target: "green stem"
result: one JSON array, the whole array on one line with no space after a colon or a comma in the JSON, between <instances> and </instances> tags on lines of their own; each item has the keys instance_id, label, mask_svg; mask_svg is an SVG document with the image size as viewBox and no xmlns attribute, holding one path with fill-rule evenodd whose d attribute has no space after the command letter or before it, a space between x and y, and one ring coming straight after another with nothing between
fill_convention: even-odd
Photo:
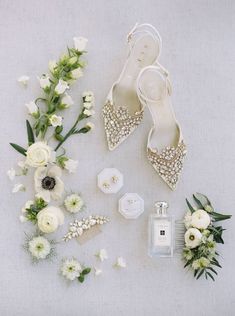
<instances>
[{"instance_id":1,"label":"green stem","mask_svg":"<svg viewBox=\"0 0 235 316\"><path fill-rule=\"evenodd\" d=\"M85 118L84 114L82 113L84 112L80 113L74 124L64 137L62 141L60 141L55 149L56 152L66 140L72 135L73 135L76 127L79 122L80 121L84 118Z\"/></svg>"}]
</instances>

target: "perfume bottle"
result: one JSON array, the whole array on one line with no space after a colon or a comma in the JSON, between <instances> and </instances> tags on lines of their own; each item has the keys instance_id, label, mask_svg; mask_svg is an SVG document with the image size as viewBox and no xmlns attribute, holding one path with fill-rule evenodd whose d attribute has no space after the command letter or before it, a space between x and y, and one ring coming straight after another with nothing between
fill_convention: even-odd
<instances>
[{"instance_id":1,"label":"perfume bottle","mask_svg":"<svg viewBox=\"0 0 235 316\"><path fill-rule=\"evenodd\" d=\"M155 213L151 214L149 218L149 238L148 253L150 257L173 257L173 218L167 213L168 205L166 202L155 202Z\"/></svg>"}]
</instances>

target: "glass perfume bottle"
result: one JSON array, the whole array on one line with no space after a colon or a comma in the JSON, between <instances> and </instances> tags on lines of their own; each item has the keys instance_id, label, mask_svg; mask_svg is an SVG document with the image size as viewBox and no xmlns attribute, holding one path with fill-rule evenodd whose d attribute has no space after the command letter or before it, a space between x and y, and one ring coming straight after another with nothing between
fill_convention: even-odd
<instances>
[{"instance_id":1,"label":"glass perfume bottle","mask_svg":"<svg viewBox=\"0 0 235 316\"><path fill-rule=\"evenodd\" d=\"M155 213L151 214L149 218L149 238L148 253L150 257L173 257L173 217L167 214L168 204L162 201L155 203Z\"/></svg>"}]
</instances>

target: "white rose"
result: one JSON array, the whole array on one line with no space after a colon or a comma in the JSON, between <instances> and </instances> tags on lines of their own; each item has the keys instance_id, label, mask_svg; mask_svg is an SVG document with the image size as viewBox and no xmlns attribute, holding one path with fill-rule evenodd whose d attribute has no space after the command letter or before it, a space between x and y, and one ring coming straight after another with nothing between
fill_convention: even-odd
<instances>
[{"instance_id":1,"label":"white rose","mask_svg":"<svg viewBox=\"0 0 235 316\"><path fill-rule=\"evenodd\" d=\"M74 46L76 50L80 51L84 51L86 47L88 41L89 40L83 37L75 37L73 38L74 44Z\"/></svg>"},{"instance_id":2,"label":"white rose","mask_svg":"<svg viewBox=\"0 0 235 316\"><path fill-rule=\"evenodd\" d=\"M66 168L69 172L70 173L74 173L76 170L78 165L78 161L72 160L73 159L69 159L65 161L64 164L65 170Z\"/></svg>"},{"instance_id":3,"label":"white rose","mask_svg":"<svg viewBox=\"0 0 235 316\"><path fill-rule=\"evenodd\" d=\"M205 229L209 226L211 221L210 217L207 212L201 209L199 209L192 214L191 223L192 226L199 229Z\"/></svg>"},{"instance_id":4,"label":"white rose","mask_svg":"<svg viewBox=\"0 0 235 316\"><path fill-rule=\"evenodd\" d=\"M29 112L29 114L33 115L37 115L38 113L38 108L34 101L32 101L30 102L25 104L25 105L27 108Z\"/></svg>"},{"instance_id":5,"label":"white rose","mask_svg":"<svg viewBox=\"0 0 235 316\"><path fill-rule=\"evenodd\" d=\"M66 108L69 108L72 104L73 106L74 102L71 97L71 96L66 93L65 93L61 100L61 104Z\"/></svg>"},{"instance_id":6,"label":"white rose","mask_svg":"<svg viewBox=\"0 0 235 316\"><path fill-rule=\"evenodd\" d=\"M62 124L62 117L60 116L56 116L58 115L53 114L50 118L49 120L52 126L54 127L61 126Z\"/></svg>"},{"instance_id":7,"label":"white rose","mask_svg":"<svg viewBox=\"0 0 235 316\"><path fill-rule=\"evenodd\" d=\"M44 89L48 88L52 85L51 84L50 78L48 74L47 74L45 75L44 75L40 78L38 78L41 88Z\"/></svg>"},{"instance_id":8,"label":"white rose","mask_svg":"<svg viewBox=\"0 0 235 316\"><path fill-rule=\"evenodd\" d=\"M190 228L186 231L185 236L185 241L186 247L193 249L193 248L197 247L200 243L202 238L202 234L201 233L198 229L194 228Z\"/></svg>"},{"instance_id":9,"label":"white rose","mask_svg":"<svg viewBox=\"0 0 235 316\"><path fill-rule=\"evenodd\" d=\"M63 94L66 90L67 89L69 89L69 86L67 82L61 79L60 79L58 83L55 88L55 92L59 95Z\"/></svg>"},{"instance_id":10,"label":"white rose","mask_svg":"<svg viewBox=\"0 0 235 316\"><path fill-rule=\"evenodd\" d=\"M71 73L72 79L76 79L75 80L83 76L83 70L82 72L81 68L77 68L71 71Z\"/></svg>"},{"instance_id":11,"label":"white rose","mask_svg":"<svg viewBox=\"0 0 235 316\"><path fill-rule=\"evenodd\" d=\"M38 167L47 165L50 161L52 157L52 153L51 149L46 143L42 142L36 142L30 146L29 147L26 153L26 162L29 166L34 167Z\"/></svg>"},{"instance_id":12,"label":"white rose","mask_svg":"<svg viewBox=\"0 0 235 316\"><path fill-rule=\"evenodd\" d=\"M58 208L53 206L49 206L40 211L37 216L38 222L38 226L41 231L45 233L51 233L57 230L58 226L63 224L64 222L64 215L62 211Z\"/></svg>"}]
</instances>

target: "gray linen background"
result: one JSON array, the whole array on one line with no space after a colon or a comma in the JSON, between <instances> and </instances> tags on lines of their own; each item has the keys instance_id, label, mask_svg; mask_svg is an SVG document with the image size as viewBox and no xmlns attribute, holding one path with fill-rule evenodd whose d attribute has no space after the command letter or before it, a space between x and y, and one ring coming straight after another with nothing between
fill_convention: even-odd
<instances>
[{"instance_id":1,"label":"gray linen background","mask_svg":"<svg viewBox=\"0 0 235 316\"><path fill-rule=\"evenodd\" d=\"M205 193L213 200L219 210L234 214L235 162L235 140L234 136L235 100L234 78L235 62L235 4L233 0L201 1L116 0L102 1L61 1L0 0L0 30L1 46L0 55L1 69L0 76L1 98L1 168L0 273L0 316L22 315L26 316L57 315L107 316L111 315L138 316L147 315L176 316L193 315L207 316L218 315L231 316L235 314L234 241L234 219L223 224L227 230L224 235L226 243L221 249L221 262L223 266L215 283L195 280L184 270L179 257L168 260L151 260L147 255L147 221L155 200L167 200L170 204L170 209L176 218L180 218L186 210L184 198L196 191ZM96 131L92 134L71 138L66 145L70 156L80 160L77 175L66 177L67 189L79 190L87 202L87 213L99 213L109 215L112 222L103 228L103 233L81 247L74 241L58 247L58 259L54 264L43 263L37 266L32 266L27 255L21 248L24 237L23 231L30 231L30 226L20 224L18 218L21 207L31 195L31 190L12 196L11 185L6 176L6 171L21 157L9 147L8 142L12 141L25 145L26 141L25 126L26 111L24 104L40 94L36 76L46 71L49 59L57 58L76 35L83 35L89 39L87 60L89 64L84 76L70 93L77 102L83 90L92 89L96 96ZM136 21L153 23L163 37L163 47L160 61L170 71L173 84L173 102L177 117L182 126L188 146L188 154L183 173L176 192L171 192L155 173L146 159L145 150L147 135L152 123L150 116L146 111L144 122L131 138L114 152L108 152L104 137L104 131L101 118L101 108L111 84L120 72L126 56L126 35ZM58 275L58 263L62 256L76 255L83 263L98 264L93 254L101 248L106 248L110 259L102 264L103 274L100 278L89 277L84 285L74 284L68 286ZM105 167L117 167L125 176L125 186L117 195L106 196L96 188L96 174ZM125 192L136 192L145 199L145 212L137 221L126 221L117 211L117 201ZM128 268L121 271L114 270L111 266L119 254L127 259ZM21 74L27 74L32 78L27 89L22 89L16 81ZM77 111L76 104L66 116L66 128L70 125ZM67 224L57 234L58 238L67 228ZM32 184L32 178L28 177L27 184Z\"/></svg>"}]
</instances>

